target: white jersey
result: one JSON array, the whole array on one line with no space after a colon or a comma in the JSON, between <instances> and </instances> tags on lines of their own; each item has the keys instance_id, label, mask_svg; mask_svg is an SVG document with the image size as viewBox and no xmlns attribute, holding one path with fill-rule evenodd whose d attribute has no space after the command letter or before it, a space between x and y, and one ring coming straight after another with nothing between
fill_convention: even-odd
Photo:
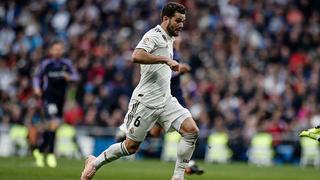
<instances>
[{"instance_id":1,"label":"white jersey","mask_svg":"<svg viewBox=\"0 0 320 180\"><path fill-rule=\"evenodd\" d=\"M131 99L137 100L146 106L151 108L155 108L164 107L166 101L170 99L171 96L170 83L172 71L168 65L164 64L141 64L141 73L140 81L133 93ZM164 56L173 59L173 47L174 37L170 37L162 28L159 24L156 27L148 31L143 37L136 47L136 49L143 49L147 52L159 56Z\"/></svg>"}]
</instances>

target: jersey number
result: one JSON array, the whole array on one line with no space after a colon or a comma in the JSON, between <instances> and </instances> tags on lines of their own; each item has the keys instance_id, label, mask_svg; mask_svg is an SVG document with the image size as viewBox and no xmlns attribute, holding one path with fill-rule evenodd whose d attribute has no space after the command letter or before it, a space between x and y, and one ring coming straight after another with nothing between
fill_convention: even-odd
<instances>
[{"instance_id":1,"label":"jersey number","mask_svg":"<svg viewBox=\"0 0 320 180\"><path fill-rule=\"evenodd\" d=\"M141 116L139 116L135 119L134 124L134 126L139 127L140 123L140 120Z\"/></svg>"}]
</instances>

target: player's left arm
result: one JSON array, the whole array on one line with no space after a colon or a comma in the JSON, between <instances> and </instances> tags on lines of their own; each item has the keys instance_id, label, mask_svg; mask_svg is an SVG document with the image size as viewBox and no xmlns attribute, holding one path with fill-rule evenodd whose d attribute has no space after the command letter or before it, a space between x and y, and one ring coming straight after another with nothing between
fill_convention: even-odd
<instances>
[{"instance_id":1,"label":"player's left arm","mask_svg":"<svg viewBox=\"0 0 320 180\"><path fill-rule=\"evenodd\" d=\"M66 81L78 81L79 79L78 73L77 72L75 68L72 64L70 60L66 60L65 62L68 68L68 71L64 73L64 77Z\"/></svg>"},{"instance_id":2,"label":"player's left arm","mask_svg":"<svg viewBox=\"0 0 320 180\"><path fill-rule=\"evenodd\" d=\"M41 97L42 94L41 85L40 85L43 78L47 72L47 67L49 63L49 61L50 60L46 59L45 60L44 59L36 69L35 72L33 79L33 86L34 94L39 97Z\"/></svg>"}]
</instances>

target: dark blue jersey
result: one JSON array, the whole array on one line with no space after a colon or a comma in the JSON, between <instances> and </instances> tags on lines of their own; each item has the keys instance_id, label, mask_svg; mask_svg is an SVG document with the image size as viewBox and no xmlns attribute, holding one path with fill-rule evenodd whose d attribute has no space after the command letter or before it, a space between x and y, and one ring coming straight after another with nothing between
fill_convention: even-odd
<instances>
[{"instance_id":1,"label":"dark blue jersey","mask_svg":"<svg viewBox=\"0 0 320 180\"><path fill-rule=\"evenodd\" d=\"M47 96L52 96L56 97L57 96L61 97L60 96L64 97L66 90L67 86L67 82L64 77L64 74L66 73L70 74L71 80L76 80L79 78L75 69L72 65L70 60L68 59L60 58L62 59L56 59L50 58L42 61L40 65L37 70L33 80L33 84L34 88L38 88L42 89L44 98Z\"/></svg>"}]
</instances>

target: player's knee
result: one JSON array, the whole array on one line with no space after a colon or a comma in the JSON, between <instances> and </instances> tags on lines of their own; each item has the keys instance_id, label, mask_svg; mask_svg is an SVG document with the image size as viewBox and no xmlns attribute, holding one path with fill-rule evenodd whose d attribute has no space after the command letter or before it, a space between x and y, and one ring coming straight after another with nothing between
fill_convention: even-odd
<instances>
[{"instance_id":1,"label":"player's knee","mask_svg":"<svg viewBox=\"0 0 320 180\"><path fill-rule=\"evenodd\" d=\"M192 146L196 145L197 141L199 136L198 133L187 133L182 136L184 142L185 141L187 143Z\"/></svg>"},{"instance_id":2,"label":"player's knee","mask_svg":"<svg viewBox=\"0 0 320 180\"><path fill-rule=\"evenodd\" d=\"M199 133L199 129L196 124L194 120L191 118L187 118L181 125L180 130L180 132L183 136L183 134L197 134Z\"/></svg>"},{"instance_id":3,"label":"player's knee","mask_svg":"<svg viewBox=\"0 0 320 180\"><path fill-rule=\"evenodd\" d=\"M190 126L186 128L185 129L183 134L191 134L198 135L199 133L199 127L198 129L197 125L192 125L194 126Z\"/></svg>"},{"instance_id":4,"label":"player's knee","mask_svg":"<svg viewBox=\"0 0 320 180\"><path fill-rule=\"evenodd\" d=\"M125 145L127 150L129 154L133 154L136 153L139 148L140 143L134 142L132 141L128 142L127 139Z\"/></svg>"},{"instance_id":5,"label":"player's knee","mask_svg":"<svg viewBox=\"0 0 320 180\"><path fill-rule=\"evenodd\" d=\"M128 152L130 153L128 154L132 154L136 153L139 147L139 145L133 144L135 145L130 145L126 147Z\"/></svg>"},{"instance_id":6,"label":"player's knee","mask_svg":"<svg viewBox=\"0 0 320 180\"><path fill-rule=\"evenodd\" d=\"M194 143L195 145L197 141L199 136L199 130L197 126L194 126L184 133L183 132L182 136L185 141L190 143L194 145Z\"/></svg>"},{"instance_id":7,"label":"player's knee","mask_svg":"<svg viewBox=\"0 0 320 180\"><path fill-rule=\"evenodd\" d=\"M149 134L153 137L159 137L161 135L162 129L160 126L161 125L156 125L150 130Z\"/></svg>"},{"instance_id":8,"label":"player's knee","mask_svg":"<svg viewBox=\"0 0 320 180\"><path fill-rule=\"evenodd\" d=\"M198 137L199 131L199 127L198 129L197 125L196 125L191 128L189 133L196 134Z\"/></svg>"}]
</instances>

